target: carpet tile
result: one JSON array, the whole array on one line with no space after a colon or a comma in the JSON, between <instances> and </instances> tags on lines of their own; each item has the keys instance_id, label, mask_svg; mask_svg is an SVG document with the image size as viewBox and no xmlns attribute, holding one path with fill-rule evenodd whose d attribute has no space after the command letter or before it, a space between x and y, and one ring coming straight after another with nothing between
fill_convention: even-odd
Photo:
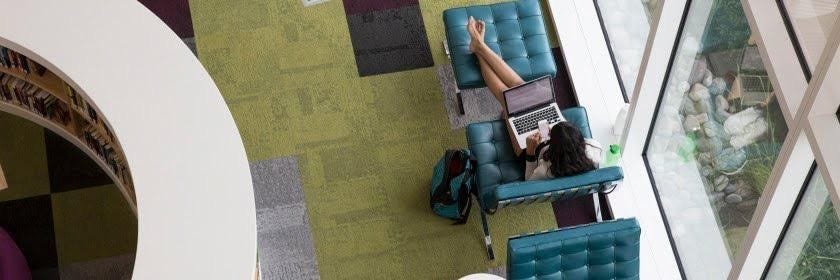
<instances>
[{"instance_id":1,"label":"carpet tile","mask_svg":"<svg viewBox=\"0 0 840 280\"><path fill-rule=\"evenodd\" d=\"M49 168L49 174L50 188L52 193L64 192L74 190L104 185L113 183L111 178L83 151L60 136L50 131L45 129L44 135L47 154L47 160Z\"/></svg>"},{"instance_id":2,"label":"carpet tile","mask_svg":"<svg viewBox=\"0 0 840 280\"><path fill-rule=\"evenodd\" d=\"M415 6L419 4L418 0L344 0L343 3L346 15L350 15L390 9L394 9L409 6Z\"/></svg>"},{"instance_id":3,"label":"carpet tile","mask_svg":"<svg viewBox=\"0 0 840 280\"><path fill-rule=\"evenodd\" d=\"M419 5L411 5L402 7L347 15L347 20L359 75L365 76L402 71L433 66L433 61Z\"/></svg>"},{"instance_id":4,"label":"carpet tile","mask_svg":"<svg viewBox=\"0 0 840 280\"><path fill-rule=\"evenodd\" d=\"M58 267L58 260L56 252L56 239L54 231L51 200L49 195L41 195L32 197L9 201L0 202L0 225L12 238L18 246L25 257L31 270L48 269Z\"/></svg>"},{"instance_id":5,"label":"carpet tile","mask_svg":"<svg viewBox=\"0 0 840 280\"><path fill-rule=\"evenodd\" d=\"M460 90L461 101L458 100L458 90L451 64L437 65L437 76L440 83L447 115L452 129L458 129L465 128L468 124L486 121L497 120L502 118L502 106L487 88L481 88ZM461 108L463 108L463 114L461 114Z\"/></svg>"},{"instance_id":6,"label":"carpet tile","mask_svg":"<svg viewBox=\"0 0 840 280\"><path fill-rule=\"evenodd\" d=\"M91 280L95 279L110 280L127 280L131 279L134 264L135 254L126 254L117 256L99 259L62 266L59 270L59 274L62 280Z\"/></svg>"},{"instance_id":7,"label":"carpet tile","mask_svg":"<svg viewBox=\"0 0 840 280\"><path fill-rule=\"evenodd\" d=\"M0 191L0 202L50 194L50 183L46 151L44 147L44 128L25 119L0 111L0 150L0 162L7 180L9 188Z\"/></svg>"},{"instance_id":8,"label":"carpet tile","mask_svg":"<svg viewBox=\"0 0 840 280\"><path fill-rule=\"evenodd\" d=\"M306 210L297 158L293 156L288 156L251 163L251 170L255 194L257 212L258 246L262 279L319 279L308 215Z\"/></svg>"}]
</instances>

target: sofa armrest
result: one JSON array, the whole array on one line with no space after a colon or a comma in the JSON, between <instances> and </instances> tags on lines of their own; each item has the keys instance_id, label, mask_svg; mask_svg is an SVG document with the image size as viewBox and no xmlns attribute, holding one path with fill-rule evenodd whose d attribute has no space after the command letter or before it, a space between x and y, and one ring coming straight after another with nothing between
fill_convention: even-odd
<instances>
[{"instance_id":1,"label":"sofa armrest","mask_svg":"<svg viewBox=\"0 0 840 280\"><path fill-rule=\"evenodd\" d=\"M498 186L495 190L495 196L498 203L498 208L526 203L552 201L569 199L601 191L615 184L623 179L623 172L621 168L617 166L598 169L577 175L545 180L531 181L522 181L505 184Z\"/></svg>"}]
</instances>

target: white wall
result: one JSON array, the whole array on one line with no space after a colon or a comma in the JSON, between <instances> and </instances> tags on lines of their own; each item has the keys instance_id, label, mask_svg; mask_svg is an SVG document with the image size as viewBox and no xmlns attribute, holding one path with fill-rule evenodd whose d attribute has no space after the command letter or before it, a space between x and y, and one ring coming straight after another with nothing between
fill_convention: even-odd
<instances>
[{"instance_id":1,"label":"white wall","mask_svg":"<svg viewBox=\"0 0 840 280\"><path fill-rule=\"evenodd\" d=\"M240 136L228 108L211 78L195 57L163 22L135 0L30 0L24 1L0 0L4 12L0 20L0 44L15 49L50 68L91 100L109 122L123 149L135 184L138 208L138 242L134 279L246 279L252 277L256 262L256 232L254 199L248 163Z\"/></svg>"}]
</instances>

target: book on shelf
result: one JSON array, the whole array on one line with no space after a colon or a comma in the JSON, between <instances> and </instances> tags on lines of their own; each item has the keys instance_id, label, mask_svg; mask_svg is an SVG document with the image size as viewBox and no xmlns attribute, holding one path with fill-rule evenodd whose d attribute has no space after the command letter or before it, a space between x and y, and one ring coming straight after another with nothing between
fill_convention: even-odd
<instances>
[{"instance_id":1,"label":"book on shelf","mask_svg":"<svg viewBox=\"0 0 840 280\"><path fill-rule=\"evenodd\" d=\"M23 55L5 47L0 47L0 66L7 68L15 69L20 70L27 74L31 73L35 73L39 76L43 76L46 72L47 69L43 66L36 62Z\"/></svg>"},{"instance_id":2,"label":"book on shelf","mask_svg":"<svg viewBox=\"0 0 840 280\"><path fill-rule=\"evenodd\" d=\"M31 84L10 75L4 73L0 73L0 98L4 101L18 106L33 112L56 123L66 126L70 123L70 112L65 103L59 101L57 97Z\"/></svg>"},{"instance_id":3,"label":"book on shelf","mask_svg":"<svg viewBox=\"0 0 840 280\"><path fill-rule=\"evenodd\" d=\"M113 173L119 178L120 178L125 182L123 173L126 170L123 159L113 146L109 140L105 138L95 126L95 124L87 124L83 130L83 139L89 148L95 152L97 156L105 162Z\"/></svg>"}]
</instances>

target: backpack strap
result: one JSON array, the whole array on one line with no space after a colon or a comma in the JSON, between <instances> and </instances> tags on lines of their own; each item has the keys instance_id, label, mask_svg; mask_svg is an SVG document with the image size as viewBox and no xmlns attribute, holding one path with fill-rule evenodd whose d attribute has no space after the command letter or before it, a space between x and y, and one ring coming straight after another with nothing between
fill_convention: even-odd
<instances>
[{"instance_id":1,"label":"backpack strap","mask_svg":"<svg viewBox=\"0 0 840 280\"><path fill-rule=\"evenodd\" d=\"M450 204L454 202L451 198L447 193L451 179L453 178L453 174L449 173L450 168L453 161L453 157L457 156L458 151L452 150L446 150L444 158L444 177L440 184L435 187L435 191L431 198L430 203L431 204L437 203Z\"/></svg>"},{"instance_id":2,"label":"backpack strap","mask_svg":"<svg viewBox=\"0 0 840 280\"><path fill-rule=\"evenodd\" d=\"M453 224L464 224L468 220L472 205L472 201L471 196L477 193L475 186L476 171L477 159L471 154L469 150L462 150L462 156L466 163L466 167L464 171L464 179L460 187L458 201L459 209L461 209L460 218Z\"/></svg>"}]
</instances>

